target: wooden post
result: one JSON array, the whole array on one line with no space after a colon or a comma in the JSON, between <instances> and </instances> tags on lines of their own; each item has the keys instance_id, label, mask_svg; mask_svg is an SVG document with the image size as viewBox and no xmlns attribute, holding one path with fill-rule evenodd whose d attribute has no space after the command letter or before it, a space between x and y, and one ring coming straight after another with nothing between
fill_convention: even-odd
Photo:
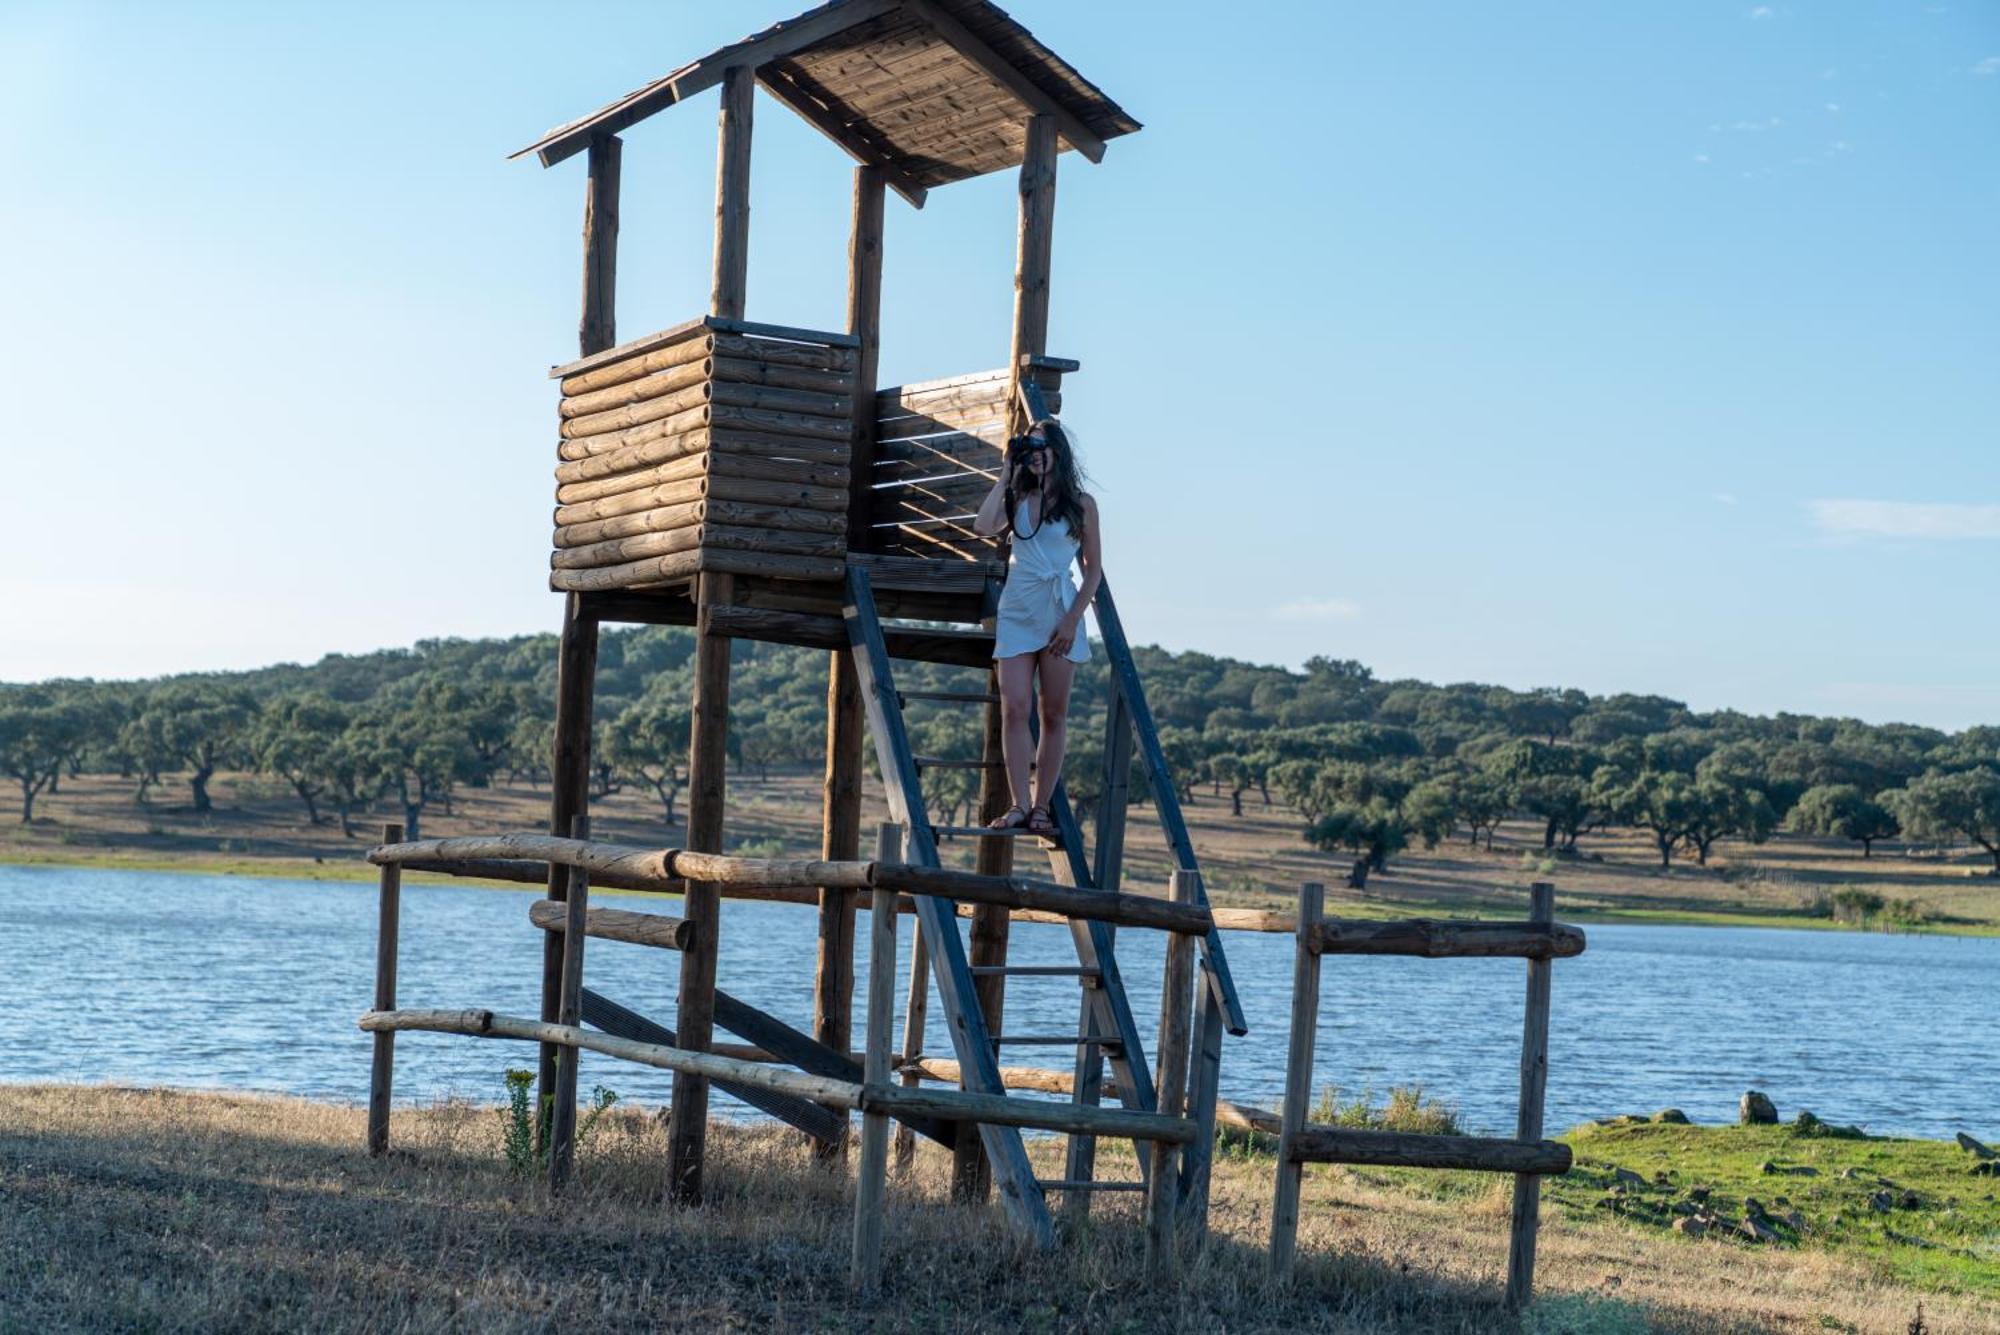
<instances>
[{"instance_id":1,"label":"wooden post","mask_svg":"<svg viewBox=\"0 0 2000 1335\"><path fill-rule=\"evenodd\" d=\"M1275 1277L1288 1281L1293 1270L1303 1165L1292 1158L1292 1143L1305 1127L1311 1094L1320 980L1320 960L1314 948L1314 933L1323 914L1324 886L1316 882L1301 886L1292 996L1292 1012L1272 1220L1270 1260Z\"/></svg>"},{"instance_id":2,"label":"wooden post","mask_svg":"<svg viewBox=\"0 0 2000 1335\"><path fill-rule=\"evenodd\" d=\"M1101 892L1115 893L1121 882L1132 735L1129 713L1114 679L1107 700L1103 774L1094 827L1092 881ZM1102 1050L1093 1044L1078 1048L1072 1096L1078 1104L1093 1105L1100 1103L1105 1064ZM1086 1135L1072 1135L1067 1142L1064 1176L1069 1181L1088 1181L1095 1177L1096 1138ZM1072 1218L1089 1214L1093 1194L1080 1191L1068 1194L1064 1208ZM1079 1033L1087 1033L1095 1022L1088 1006L1080 1008ZM1116 927L1108 926L1106 939L1115 942ZM1183 1154L1183 1173L1190 1159Z\"/></svg>"},{"instance_id":3,"label":"wooden post","mask_svg":"<svg viewBox=\"0 0 2000 1335\"><path fill-rule=\"evenodd\" d=\"M598 644L598 623L580 594L571 593L566 599L559 651L554 749L551 765L551 835L567 836L575 816L587 813L594 683ZM554 1022L558 1010L564 945L553 933L544 938L542 990L539 1017L543 1022ZM560 1046L546 1043L539 1045L536 1124L537 1148L547 1145L547 1109L551 1108ZM566 868L551 865L547 880L547 897L553 900L566 901L569 881Z\"/></svg>"},{"instance_id":4,"label":"wooden post","mask_svg":"<svg viewBox=\"0 0 2000 1335\"><path fill-rule=\"evenodd\" d=\"M1525 1142L1539 1141L1543 1134L1553 958L1529 959L1521 1068L1521 1086L1516 1139ZM1540 1175L1519 1173L1514 1179L1509 1255L1505 1297L1508 1308L1523 1309L1531 1299L1539 1217ZM1546 928L1553 923L1553 884L1538 882L1531 885L1530 923Z\"/></svg>"},{"instance_id":5,"label":"wooden post","mask_svg":"<svg viewBox=\"0 0 2000 1335\"><path fill-rule=\"evenodd\" d=\"M745 309L748 251L750 160L755 81L751 67L733 67L724 72L719 119L716 212L711 315L741 320ZM731 639L701 629L697 635L690 751L687 848L696 851L722 851ZM693 926L695 940L683 956L676 1030L680 1047L705 1052L712 1041L720 894L715 883L688 882L683 914ZM686 1205L701 1201L709 1082L703 1077L676 1071L669 1120L669 1177L671 1198ZM696 587L697 605L725 605L733 600L733 578L725 574L702 574Z\"/></svg>"},{"instance_id":6,"label":"wooden post","mask_svg":"<svg viewBox=\"0 0 2000 1335\"><path fill-rule=\"evenodd\" d=\"M1169 1117L1182 1115L1188 1066L1195 942L1191 936L1172 932L1168 937L1163 982L1157 1072L1158 1112ZM1176 1268L1175 1227L1179 1198L1172 1143L1154 1140L1149 1147L1147 1252L1149 1269L1156 1280L1169 1277ZM1196 902L1197 873L1179 868L1172 875L1172 900L1189 906Z\"/></svg>"},{"instance_id":7,"label":"wooden post","mask_svg":"<svg viewBox=\"0 0 2000 1335\"><path fill-rule=\"evenodd\" d=\"M924 1055L930 965L926 941L920 923L913 918L912 960L901 1055L904 1063L914 1063ZM906 1124L899 1124L896 1131L895 1162L898 1175L906 1174L913 1164L916 1146L914 1130ZM918 1088L922 1078L912 1070L903 1072L901 1083L904 1088Z\"/></svg>"},{"instance_id":8,"label":"wooden post","mask_svg":"<svg viewBox=\"0 0 2000 1335\"><path fill-rule=\"evenodd\" d=\"M568 867L568 892L562 936L563 964L556 1023L569 1026L582 1024L582 978L588 918L588 872L581 866ZM566 1186L572 1173L575 1146L579 1050L571 1048L559 1053L550 1123L549 1183L552 1191L559 1192ZM589 839L589 815L579 813L571 822L570 837L580 840Z\"/></svg>"},{"instance_id":9,"label":"wooden post","mask_svg":"<svg viewBox=\"0 0 2000 1335\"><path fill-rule=\"evenodd\" d=\"M690 746L687 848L702 852L722 852L725 799L727 729L732 639L702 630L697 633ZM692 1051L706 1051L712 1041L721 890L715 882L686 882L683 913L695 937L683 954L676 1026L679 1046ZM669 1179L672 1198L687 1205L700 1202L709 1084L703 1077L676 1071L669 1118ZM698 586L702 603L727 603L732 596L732 579L728 575L702 575Z\"/></svg>"},{"instance_id":10,"label":"wooden post","mask_svg":"<svg viewBox=\"0 0 2000 1335\"><path fill-rule=\"evenodd\" d=\"M897 930L896 892L884 888L873 891L869 981L863 1080L865 1085L884 1086L889 1082L894 1015ZM888 1117L882 1112L864 1113L859 1161L851 1272L853 1288L870 1294L879 1286L888 1143ZM900 840L900 828L886 821L878 829L876 859L880 861L895 861Z\"/></svg>"},{"instance_id":11,"label":"wooden post","mask_svg":"<svg viewBox=\"0 0 2000 1335\"><path fill-rule=\"evenodd\" d=\"M615 298L622 141L611 135L594 136L589 145L586 204L583 227L584 258L579 343L583 357L616 345Z\"/></svg>"},{"instance_id":12,"label":"wooden post","mask_svg":"<svg viewBox=\"0 0 2000 1335\"><path fill-rule=\"evenodd\" d=\"M849 255L848 332L859 340L854 392L851 445L848 549L859 552L868 546L875 420L874 398L879 365L885 176L878 166L856 167ZM840 649L830 656L826 766L823 796L823 857L832 861L859 857L865 737L864 715L858 678L850 650ZM850 1048L856 892L821 889L814 1032L819 1041L843 1053Z\"/></svg>"},{"instance_id":13,"label":"wooden post","mask_svg":"<svg viewBox=\"0 0 2000 1335\"><path fill-rule=\"evenodd\" d=\"M1023 160L1019 172L1019 210L1012 346L1010 360L1010 415L1019 418L1019 383L1025 371L1024 358L1046 353L1050 303L1050 280L1058 146L1055 119L1045 115L1034 115L1027 122Z\"/></svg>"},{"instance_id":14,"label":"wooden post","mask_svg":"<svg viewBox=\"0 0 2000 1335\"><path fill-rule=\"evenodd\" d=\"M755 70L746 66L730 67L723 76L719 121L715 235L711 314L730 319L744 319L747 280L750 201L750 169L755 83Z\"/></svg>"},{"instance_id":15,"label":"wooden post","mask_svg":"<svg viewBox=\"0 0 2000 1335\"><path fill-rule=\"evenodd\" d=\"M981 778L978 819L983 824L1002 814L1012 802L1003 768L1002 722L999 704L989 702L984 708ZM968 963L975 967L1003 968L1008 959L1011 912L1006 906L980 905L974 909L969 936ZM954 1146L953 1196L960 1200L983 1200L991 1190L991 1172L978 1136L961 1135ZM1005 975L997 973L976 975L973 986L989 1034L1004 1033ZM980 839L974 867L982 874L1005 876L1012 871L1013 840ZM998 693L998 672L989 671L989 690Z\"/></svg>"},{"instance_id":16,"label":"wooden post","mask_svg":"<svg viewBox=\"0 0 2000 1335\"><path fill-rule=\"evenodd\" d=\"M400 864L384 864L379 870L378 933L374 1003L375 1011L395 1010L400 918ZM368 1153L378 1156L387 1152L394 1056L394 1032L376 1032L373 1041L367 1133ZM404 829L400 823L384 824L382 842L393 845L402 841Z\"/></svg>"}]
</instances>

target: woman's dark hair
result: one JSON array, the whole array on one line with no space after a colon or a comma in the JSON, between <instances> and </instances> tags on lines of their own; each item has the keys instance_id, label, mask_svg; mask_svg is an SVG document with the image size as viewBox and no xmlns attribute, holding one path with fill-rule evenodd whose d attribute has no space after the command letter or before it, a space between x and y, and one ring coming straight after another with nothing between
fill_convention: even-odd
<instances>
[{"instance_id":1,"label":"woman's dark hair","mask_svg":"<svg viewBox=\"0 0 2000 1335\"><path fill-rule=\"evenodd\" d=\"M1031 425L1030 430L1040 429L1044 434L1050 455L1049 467L1042 485L1041 523L1053 518L1064 520L1073 539L1080 543L1084 540L1087 521L1083 505L1083 485L1086 479L1070 436L1058 420L1049 417ZM1006 501L1010 525L1016 537L1029 538L1035 534L1018 532L1018 498L1014 485L1015 469L1023 465L1025 460L1013 459L1009 461Z\"/></svg>"}]
</instances>

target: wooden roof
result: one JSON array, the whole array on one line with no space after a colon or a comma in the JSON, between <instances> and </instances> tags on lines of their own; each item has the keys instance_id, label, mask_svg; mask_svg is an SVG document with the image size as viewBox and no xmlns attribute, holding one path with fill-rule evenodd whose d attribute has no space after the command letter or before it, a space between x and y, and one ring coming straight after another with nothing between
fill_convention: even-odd
<instances>
[{"instance_id":1,"label":"wooden roof","mask_svg":"<svg viewBox=\"0 0 2000 1335\"><path fill-rule=\"evenodd\" d=\"M1107 140L1142 128L1121 108L989 0L834 0L704 56L589 115L552 130L513 157L535 152L545 167L580 152L596 135L617 134L642 119L718 84L729 67L752 66L765 89L862 162L882 167L890 185L919 207L929 187L1018 166L1024 155L1026 120L1035 113L1052 116L1063 143L1098 161Z\"/></svg>"}]
</instances>

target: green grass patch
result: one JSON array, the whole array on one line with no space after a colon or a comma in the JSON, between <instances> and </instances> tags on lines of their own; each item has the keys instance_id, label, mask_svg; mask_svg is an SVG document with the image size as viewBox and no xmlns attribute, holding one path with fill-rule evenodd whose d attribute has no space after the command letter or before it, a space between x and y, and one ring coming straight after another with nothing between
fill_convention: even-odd
<instances>
[{"instance_id":1,"label":"green grass patch","mask_svg":"<svg viewBox=\"0 0 2000 1335\"><path fill-rule=\"evenodd\" d=\"M2000 1167L1972 1171L1981 1161L1954 1143L1874 1137L1803 1116L1792 1125L1708 1127L1652 1124L1588 1125L1565 1136L1577 1155L1571 1173L1545 1181L1545 1199L1583 1219L1616 1220L1661 1233L1663 1245L1823 1248L1863 1262L1886 1279L1945 1292L2000 1294ZM1699 1238L1675 1229L1676 1219L1709 1219ZM1747 1219L1762 1224L1763 1241L1754 1243L1741 1227Z\"/></svg>"}]
</instances>

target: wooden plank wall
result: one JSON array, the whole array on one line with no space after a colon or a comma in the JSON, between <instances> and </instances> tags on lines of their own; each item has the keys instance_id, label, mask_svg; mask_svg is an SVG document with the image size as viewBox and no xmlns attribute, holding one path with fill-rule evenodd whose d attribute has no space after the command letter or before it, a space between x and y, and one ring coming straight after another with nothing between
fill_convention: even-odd
<instances>
[{"instance_id":1,"label":"wooden plank wall","mask_svg":"<svg viewBox=\"0 0 2000 1335\"><path fill-rule=\"evenodd\" d=\"M592 366L563 380L551 584L558 590L581 592L665 584L703 571L837 579L845 556L856 353L852 348L696 327L674 343L639 340L631 355Z\"/></svg>"},{"instance_id":2,"label":"wooden plank wall","mask_svg":"<svg viewBox=\"0 0 2000 1335\"><path fill-rule=\"evenodd\" d=\"M999 544L972 534L971 517L999 475L1007 433L1011 381L1006 367L1001 369L889 388L876 395L877 429L870 528L875 552L945 559L1000 559ZM1051 412L1060 411L1061 395L1053 390L1047 395Z\"/></svg>"}]
</instances>

